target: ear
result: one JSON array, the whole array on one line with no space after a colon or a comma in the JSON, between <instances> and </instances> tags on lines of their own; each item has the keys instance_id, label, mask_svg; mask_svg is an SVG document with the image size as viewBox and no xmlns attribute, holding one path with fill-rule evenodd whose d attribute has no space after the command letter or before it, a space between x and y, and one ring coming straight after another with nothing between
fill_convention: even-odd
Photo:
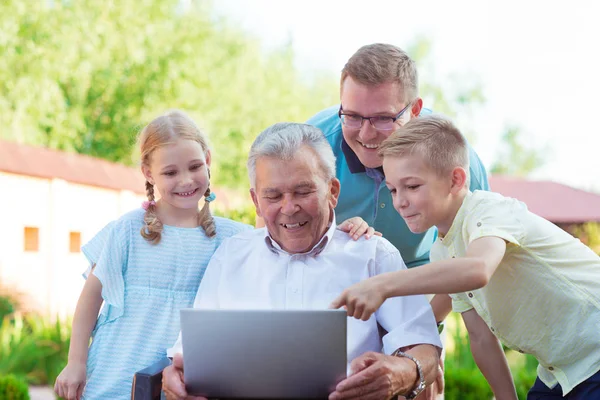
<instances>
[{"instance_id":1,"label":"ear","mask_svg":"<svg viewBox=\"0 0 600 400\"><path fill-rule=\"evenodd\" d=\"M336 178L334 178L330 180L329 185L329 202L331 207L335 209L337 205L341 187L340 181Z\"/></svg>"},{"instance_id":2,"label":"ear","mask_svg":"<svg viewBox=\"0 0 600 400\"><path fill-rule=\"evenodd\" d=\"M452 171L452 180L451 193L456 194L466 186L467 180L467 173L464 168L460 167L455 167Z\"/></svg>"},{"instance_id":3,"label":"ear","mask_svg":"<svg viewBox=\"0 0 600 400\"><path fill-rule=\"evenodd\" d=\"M418 117L423 107L423 102L421 98L417 98L413 103L413 105L411 108L411 117Z\"/></svg>"},{"instance_id":4,"label":"ear","mask_svg":"<svg viewBox=\"0 0 600 400\"><path fill-rule=\"evenodd\" d=\"M260 212L260 207L258 202L258 198L255 189L251 188L250 190L250 194L253 202L255 206L256 214L257 216L262 218L263 217L261 211Z\"/></svg>"},{"instance_id":5,"label":"ear","mask_svg":"<svg viewBox=\"0 0 600 400\"><path fill-rule=\"evenodd\" d=\"M212 158L210 150L207 149L205 153L206 163L207 166L210 167Z\"/></svg>"},{"instance_id":6,"label":"ear","mask_svg":"<svg viewBox=\"0 0 600 400\"><path fill-rule=\"evenodd\" d=\"M153 185L154 185L154 180L153 180L150 168L146 164L142 164L141 169L144 176L146 180L147 181Z\"/></svg>"}]
</instances>

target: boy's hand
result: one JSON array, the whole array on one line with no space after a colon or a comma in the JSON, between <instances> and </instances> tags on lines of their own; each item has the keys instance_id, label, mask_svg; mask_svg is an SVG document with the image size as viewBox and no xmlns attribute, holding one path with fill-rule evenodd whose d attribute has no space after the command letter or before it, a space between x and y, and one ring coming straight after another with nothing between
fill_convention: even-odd
<instances>
[{"instance_id":1,"label":"boy's hand","mask_svg":"<svg viewBox=\"0 0 600 400\"><path fill-rule=\"evenodd\" d=\"M353 285L345 290L330 304L330 308L335 309L343 307L347 310L348 316L367 321L370 317L381 305L385 301L385 297L376 280L371 278Z\"/></svg>"},{"instance_id":2,"label":"boy's hand","mask_svg":"<svg viewBox=\"0 0 600 400\"><path fill-rule=\"evenodd\" d=\"M80 400L85 386L86 378L86 367L85 363L69 362L59 375L56 380L54 387L54 390L57 395L67 400Z\"/></svg>"},{"instance_id":3,"label":"boy's hand","mask_svg":"<svg viewBox=\"0 0 600 400\"><path fill-rule=\"evenodd\" d=\"M338 225L338 229L349 234L354 240L358 240L363 234L367 240L374 235L379 236L383 235L379 232L375 231L374 228L368 226L367 222L360 217L353 217L346 220Z\"/></svg>"}]
</instances>

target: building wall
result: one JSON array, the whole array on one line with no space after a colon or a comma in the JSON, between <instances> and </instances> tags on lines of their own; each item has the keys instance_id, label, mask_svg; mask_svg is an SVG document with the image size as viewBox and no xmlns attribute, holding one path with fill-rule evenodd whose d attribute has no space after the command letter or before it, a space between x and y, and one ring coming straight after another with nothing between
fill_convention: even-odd
<instances>
[{"instance_id":1,"label":"building wall","mask_svg":"<svg viewBox=\"0 0 600 400\"><path fill-rule=\"evenodd\" d=\"M72 183L59 179L43 179L0 172L0 209L3 215L0 233L0 285L23 294L28 306L47 315L63 317L72 314L84 282L81 273L87 268L87 262L82 252L70 252L71 232L75 236L79 233L81 244L86 243L108 222L139 206L146 197L129 191L118 191ZM25 251L25 227L38 228L39 246L38 251Z\"/></svg>"}]
</instances>

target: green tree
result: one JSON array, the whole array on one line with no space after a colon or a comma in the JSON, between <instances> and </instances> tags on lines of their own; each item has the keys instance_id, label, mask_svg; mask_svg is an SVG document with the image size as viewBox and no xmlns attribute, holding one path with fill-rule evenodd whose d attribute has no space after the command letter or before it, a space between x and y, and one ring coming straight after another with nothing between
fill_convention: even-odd
<instances>
[{"instance_id":1,"label":"green tree","mask_svg":"<svg viewBox=\"0 0 600 400\"><path fill-rule=\"evenodd\" d=\"M214 151L213 175L217 184L236 186L246 182L244 163L251 140L266 126L281 120L304 120L319 109L336 102L337 84L335 77L325 76L307 83L298 77L290 45L266 54L258 40L233 26L226 19L216 19L209 1L149 0L130 0L98 2L93 0L41 2L6 0L0 3L0 121L5 128L0 135L11 140L82 153L129 164L134 163L131 157L137 132L150 119L170 108L183 108L208 132Z\"/></svg>"},{"instance_id":2,"label":"green tree","mask_svg":"<svg viewBox=\"0 0 600 400\"><path fill-rule=\"evenodd\" d=\"M526 147L522 142L524 136L518 127L512 126L505 131L502 137L502 146L498 155L497 159L489 171L493 174L524 177L544 165L545 160L542 154L547 150L543 149L535 149Z\"/></svg>"}]
</instances>

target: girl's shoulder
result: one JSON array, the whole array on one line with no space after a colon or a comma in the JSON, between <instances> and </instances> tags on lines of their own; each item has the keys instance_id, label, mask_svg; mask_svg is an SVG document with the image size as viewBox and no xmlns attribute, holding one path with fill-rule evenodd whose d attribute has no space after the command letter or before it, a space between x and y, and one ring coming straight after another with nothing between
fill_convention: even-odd
<instances>
[{"instance_id":1,"label":"girl's shoulder","mask_svg":"<svg viewBox=\"0 0 600 400\"><path fill-rule=\"evenodd\" d=\"M216 227L217 236L224 238L230 237L242 232L245 231L254 229L252 226L226 218L220 217L215 216L214 219Z\"/></svg>"},{"instance_id":2,"label":"girl's shoulder","mask_svg":"<svg viewBox=\"0 0 600 400\"><path fill-rule=\"evenodd\" d=\"M144 218L145 210L141 208L137 208L130 211L124 214L113 222L114 227L123 230L132 229L137 229L141 228L144 223Z\"/></svg>"}]
</instances>

